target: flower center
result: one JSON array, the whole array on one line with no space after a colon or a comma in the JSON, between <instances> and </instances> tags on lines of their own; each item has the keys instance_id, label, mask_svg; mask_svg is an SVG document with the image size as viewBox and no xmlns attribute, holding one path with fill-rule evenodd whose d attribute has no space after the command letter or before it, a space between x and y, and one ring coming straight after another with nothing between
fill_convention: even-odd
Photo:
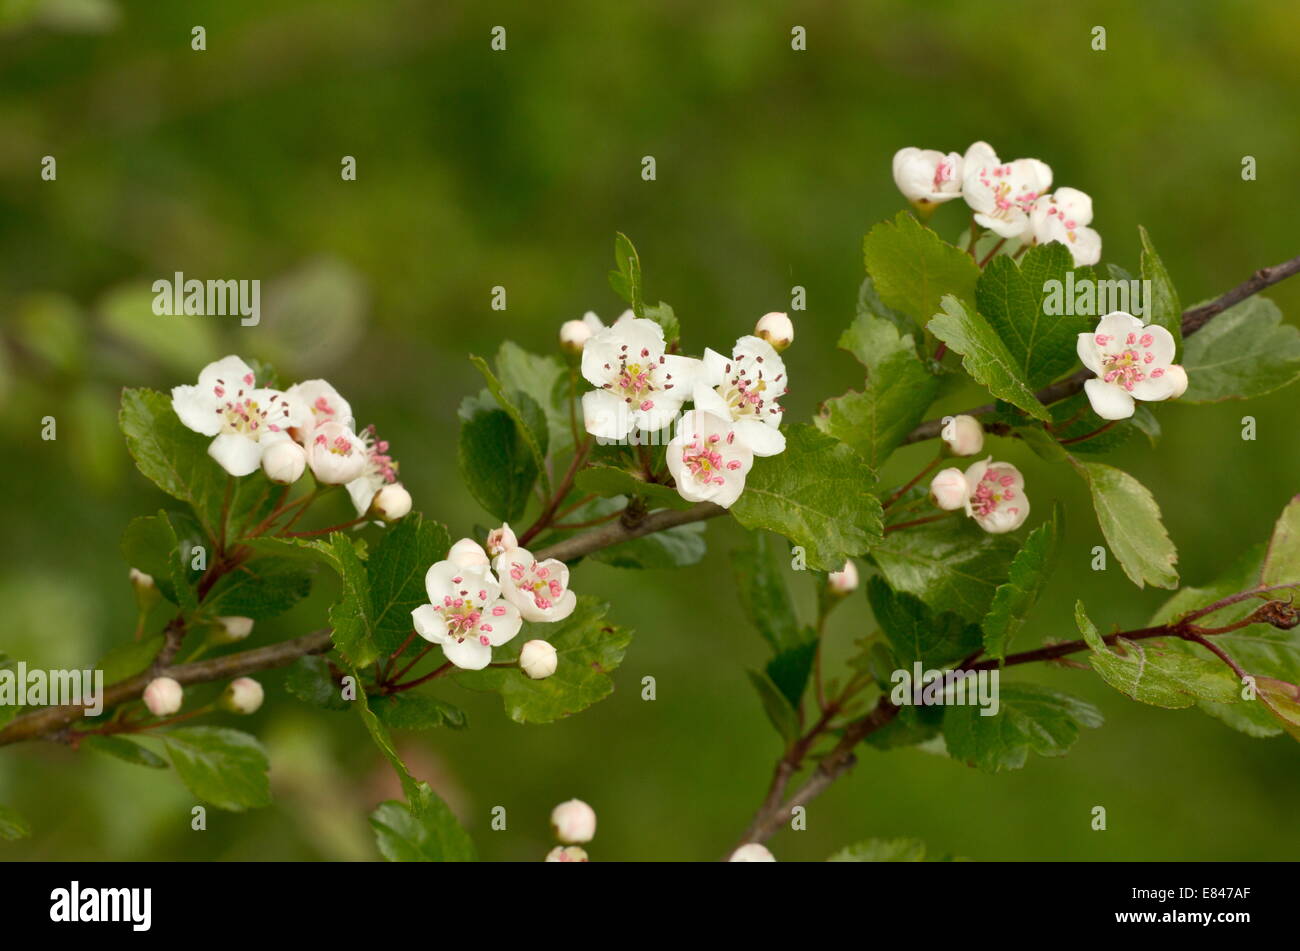
<instances>
[{"instance_id":1,"label":"flower center","mask_svg":"<svg viewBox=\"0 0 1300 951\"><path fill-rule=\"evenodd\" d=\"M333 440L329 440L324 434L318 434L313 441L315 445L323 448L332 454L344 457L350 456L355 448L353 442L342 435L336 436Z\"/></svg>"},{"instance_id":2,"label":"flower center","mask_svg":"<svg viewBox=\"0 0 1300 951\"><path fill-rule=\"evenodd\" d=\"M373 480L388 483L396 482L398 465L388 453L389 443L385 440L378 439L375 427L372 423L359 434L367 459L366 476Z\"/></svg>"},{"instance_id":3,"label":"flower center","mask_svg":"<svg viewBox=\"0 0 1300 951\"><path fill-rule=\"evenodd\" d=\"M217 379L212 390L220 403L215 411L221 418L221 433L226 434L239 434L258 442L265 432L280 432L290 413L290 408L278 393L272 395L265 406L252 398L243 386L237 388L232 399L227 397L229 387L225 381ZM254 381L252 374L247 374L241 383L252 388Z\"/></svg>"},{"instance_id":4,"label":"flower center","mask_svg":"<svg viewBox=\"0 0 1300 951\"><path fill-rule=\"evenodd\" d=\"M657 361L653 359L648 348L642 348L638 354L630 354L628 346L623 344L617 366L607 363L603 368L609 372L611 379L601 387L609 390L622 398L626 402L646 412L654 407L653 394L657 391L671 390L674 385L670 381L673 375L664 372L662 382L657 378L666 359L661 355Z\"/></svg>"},{"instance_id":5,"label":"flower center","mask_svg":"<svg viewBox=\"0 0 1300 951\"><path fill-rule=\"evenodd\" d=\"M517 589L532 599L536 607L541 610L548 610L564 593L564 587L558 579L551 577L550 569L535 563L527 566L519 562L512 562L509 573L512 582Z\"/></svg>"},{"instance_id":6,"label":"flower center","mask_svg":"<svg viewBox=\"0 0 1300 951\"><path fill-rule=\"evenodd\" d=\"M713 434L705 438L697 437L683 449L683 462L692 477L701 484L724 485L726 480L724 475L725 471L734 471L742 467L738 460L725 460L720 449L724 445L722 437L718 434ZM728 433L724 444L729 445L734 441L734 433Z\"/></svg>"},{"instance_id":7,"label":"flower center","mask_svg":"<svg viewBox=\"0 0 1300 951\"><path fill-rule=\"evenodd\" d=\"M1106 383L1114 383L1130 391L1140 382L1149 377L1155 379L1164 375L1164 368L1157 367L1147 372L1145 368L1156 361L1155 354L1149 349L1155 340L1149 332L1144 334L1128 333L1123 349L1113 353L1103 353L1101 360L1104 372L1101 377ZM1099 333L1094 339L1100 348L1111 344L1113 337Z\"/></svg>"},{"instance_id":8,"label":"flower center","mask_svg":"<svg viewBox=\"0 0 1300 951\"><path fill-rule=\"evenodd\" d=\"M775 399L768 394L769 382L764 376L763 360L761 356L737 354L725 369L726 379L715 391L726 401L732 419L751 418L762 420L765 414L778 415L783 411ZM781 381L785 374L781 373L771 379L773 387ZM753 357L747 367L746 362L747 356ZM780 395L787 391L783 388Z\"/></svg>"},{"instance_id":9,"label":"flower center","mask_svg":"<svg viewBox=\"0 0 1300 951\"><path fill-rule=\"evenodd\" d=\"M487 591L481 589L474 593L468 588L458 588L456 596L445 595L441 604L433 604L434 610L440 614L448 629L448 635L461 643L468 637L476 637L484 645L491 644L488 636L492 631L491 618L506 615L506 608L500 604L487 608ZM461 585L465 579L459 576L452 578L452 584Z\"/></svg>"},{"instance_id":10,"label":"flower center","mask_svg":"<svg viewBox=\"0 0 1300 951\"><path fill-rule=\"evenodd\" d=\"M974 513L981 516L986 516L997 510L1001 502L1015 500L1014 477L1009 474L1000 475L991 469L984 474L971 497L971 505ZM1019 509L1013 508L1008 510L1014 514Z\"/></svg>"}]
</instances>

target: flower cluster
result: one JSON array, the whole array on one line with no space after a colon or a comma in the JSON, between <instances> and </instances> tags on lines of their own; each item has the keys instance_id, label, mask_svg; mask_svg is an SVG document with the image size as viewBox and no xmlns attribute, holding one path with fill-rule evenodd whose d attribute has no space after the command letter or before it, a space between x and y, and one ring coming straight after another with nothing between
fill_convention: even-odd
<instances>
[{"instance_id":1,"label":"flower cluster","mask_svg":"<svg viewBox=\"0 0 1300 951\"><path fill-rule=\"evenodd\" d=\"M421 637L441 647L447 660L458 668L473 670L485 668L491 661L491 649L515 638L524 622L556 622L567 618L576 607L576 594L569 588L569 567L556 559L537 560L532 553L519 546L510 526L503 525L489 535L487 551L471 538L461 539L450 548L445 559L430 566L424 580L429 602L411 611L414 628ZM526 642L520 658L521 669L532 679L546 678L556 671L557 657L554 647L542 639Z\"/></svg>"},{"instance_id":2,"label":"flower cluster","mask_svg":"<svg viewBox=\"0 0 1300 951\"><path fill-rule=\"evenodd\" d=\"M1037 159L1023 158L1004 163L989 144L981 141L970 146L964 155L909 147L899 150L893 158L893 179L902 193L923 214L929 214L938 205L961 196L973 212L974 222L1005 239L1015 239L1026 245L1060 242L1068 247L1076 265L1094 265L1100 258L1101 238L1091 227L1092 203L1090 196L1074 188L1061 188L1049 193L1052 183L1052 168Z\"/></svg>"},{"instance_id":3,"label":"flower cluster","mask_svg":"<svg viewBox=\"0 0 1300 951\"><path fill-rule=\"evenodd\" d=\"M357 434L351 406L328 381L316 379L295 384L284 391L258 386L253 368L233 354L208 365L200 372L197 385L183 385L172 388L172 406L179 419L191 430L214 438L207 451L231 476L246 477L261 467L271 481L287 485L296 482L309 467L318 484L346 486L359 516L373 514L387 521L403 517L410 511L411 497L397 480L397 464L388 453L388 443L378 438L372 425Z\"/></svg>"},{"instance_id":4,"label":"flower cluster","mask_svg":"<svg viewBox=\"0 0 1300 951\"><path fill-rule=\"evenodd\" d=\"M778 352L791 342L794 328L786 314L772 313L760 319L753 334L740 337L727 355L706 348L702 360L667 353L662 327L653 320L636 317L630 311L606 328L592 315L566 324L560 334L567 345L580 340L582 374L596 389L583 394L582 405L586 431L605 441L621 441L634 431L654 433L678 419L674 438L667 444L666 463L681 495L691 501L708 501L727 508L740 496L755 456L774 456L785 449L785 436L779 431L783 411L778 401L787 391L786 367ZM688 399L695 404L692 410L680 413Z\"/></svg>"}]
</instances>

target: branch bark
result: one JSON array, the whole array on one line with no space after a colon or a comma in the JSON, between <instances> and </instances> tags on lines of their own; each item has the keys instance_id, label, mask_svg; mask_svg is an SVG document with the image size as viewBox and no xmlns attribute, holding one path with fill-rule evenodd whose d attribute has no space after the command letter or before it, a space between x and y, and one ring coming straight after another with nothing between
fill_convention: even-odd
<instances>
[{"instance_id":1,"label":"branch bark","mask_svg":"<svg viewBox=\"0 0 1300 951\"><path fill-rule=\"evenodd\" d=\"M727 510L712 503L704 502L685 510L667 509L656 511L636 520L624 518L568 538L535 553L538 561L552 558L566 562L594 551L670 528L723 515Z\"/></svg>"}]
</instances>

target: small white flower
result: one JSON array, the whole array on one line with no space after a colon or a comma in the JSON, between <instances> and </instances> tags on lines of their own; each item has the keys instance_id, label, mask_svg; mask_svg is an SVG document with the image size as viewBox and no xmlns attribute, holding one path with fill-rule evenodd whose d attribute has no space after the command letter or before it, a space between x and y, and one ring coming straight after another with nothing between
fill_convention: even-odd
<instances>
[{"instance_id":1,"label":"small white flower","mask_svg":"<svg viewBox=\"0 0 1300 951\"><path fill-rule=\"evenodd\" d=\"M733 862L776 862L775 857L766 847L759 843L748 843L741 846L733 852L728 861Z\"/></svg>"},{"instance_id":2,"label":"small white flower","mask_svg":"<svg viewBox=\"0 0 1300 951\"><path fill-rule=\"evenodd\" d=\"M930 494L938 508L951 511L965 507L968 496L968 487L965 476L959 468L946 468L936 474L930 484Z\"/></svg>"},{"instance_id":3,"label":"small white flower","mask_svg":"<svg viewBox=\"0 0 1300 951\"><path fill-rule=\"evenodd\" d=\"M300 441L306 444L310 441L310 434L318 426L327 422L339 423L351 431L356 425L350 405L329 382L321 379L314 379L295 384L286 391L286 395L297 400L308 411L301 427Z\"/></svg>"},{"instance_id":4,"label":"small white flower","mask_svg":"<svg viewBox=\"0 0 1300 951\"><path fill-rule=\"evenodd\" d=\"M372 501L371 510L385 522L391 522L403 518L410 512L412 505L412 499L408 491L399 482L382 487Z\"/></svg>"},{"instance_id":5,"label":"small white flower","mask_svg":"<svg viewBox=\"0 0 1300 951\"><path fill-rule=\"evenodd\" d=\"M359 477L366 467L368 460L366 448L358 436L341 423L331 421L319 424L312 430L306 447L307 461L313 475L318 482L325 485L346 485Z\"/></svg>"},{"instance_id":6,"label":"small white flower","mask_svg":"<svg viewBox=\"0 0 1300 951\"><path fill-rule=\"evenodd\" d=\"M1020 159L1004 164L986 142L976 142L967 151L963 160L963 197L974 213L975 222L1005 238L1020 238L1030 227L1029 211L1034 201L1050 189L1052 178L1051 168L1037 159Z\"/></svg>"},{"instance_id":7,"label":"small white flower","mask_svg":"<svg viewBox=\"0 0 1300 951\"><path fill-rule=\"evenodd\" d=\"M1135 400L1158 401L1176 397L1186 390L1187 378L1185 369L1172 363L1176 344L1169 331L1157 325L1144 326L1141 320L1125 312L1115 311L1102 317L1095 331L1078 335L1077 352L1083 365L1097 375L1083 385L1093 410L1102 418L1108 420L1126 419L1134 414Z\"/></svg>"},{"instance_id":8,"label":"small white flower","mask_svg":"<svg viewBox=\"0 0 1300 951\"><path fill-rule=\"evenodd\" d=\"M730 507L743 492L746 476L753 464L754 452L737 435L734 424L729 420L701 410L691 410L681 418L675 437L666 446L666 464L675 481L679 495L690 501L710 501L725 508Z\"/></svg>"},{"instance_id":9,"label":"small white flower","mask_svg":"<svg viewBox=\"0 0 1300 951\"><path fill-rule=\"evenodd\" d=\"M572 799L556 806L551 813L551 824L558 840L566 844L583 844L591 841L596 831L597 817L591 806L579 799Z\"/></svg>"},{"instance_id":10,"label":"small white flower","mask_svg":"<svg viewBox=\"0 0 1300 951\"><path fill-rule=\"evenodd\" d=\"M360 474L348 482L346 487L358 516L364 516L370 511L377 495L384 487L396 484L397 480L398 465L389 454L389 442L378 438L373 423L357 434L365 460Z\"/></svg>"},{"instance_id":11,"label":"small white flower","mask_svg":"<svg viewBox=\"0 0 1300 951\"><path fill-rule=\"evenodd\" d=\"M777 351L783 351L792 343L794 336L794 329L792 321L785 312L771 312L761 317L756 323L754 335L770 344Z\"/></svg>"},{"instance_id":12,"label":"small white flower","mask_svg":"<svg viewBox=\"0 0 1300 951\"><path fill-rule=\"evenodd\" d=\"M490 565L490 559L481 545L469 538L462 538L453 544L447 553L447 560L455 564L466 567L479 566L486 566Z\"/></svg>"},{"instance_id":13,"label":"small white flower","mask_svg":"<svg viewBox=\"0 0 1300 951\"><path fill-rule=\"evenodd\" d=\"M965 456L978 454L984 446L984 429L982 424L972 416L963 414L947 418L941 433L942 439L954 455Z\"/></svg>"},{"instance_id":14,"label":"small white flower","mask_svg":"<svg viewBox=\"0 0 1300 951\"><path fill-rule=\"evenodd\" d=\"M1078 190L1066 187L1036 199L1030 209L1032 244L1062 243L1068 247L1076 267L1097 264L1101 254L1101 239L1099 233L1088 226L1093 218L1092 200L1088 195Z\"/></svg>"},{"instance_id":15,"label":"small white flower","mask_svg":"<svg viewBox=\"0 0 1300 951\"><path fill-rule=\"evenodd\" d=\"M476 670L486 667L491 662L491 648L509 642L518 632L522 623L519 609L500 597L500 585L483 556L483 564L462 565L450 560L436 562L427 572L425 581L430 603L412 610L413 624L418 634L425 639L441 646L444 654L451 663L463 669Z\"/></svg>"},{"instance_id":16,"label":"small white flower","mask_svg":"<svg viewBox=\"0 0 1300 951\"><path fill-rule=\"evenodd\" d=\"M545 862L589 862L588 853L579 846L556 846L546 855Z\"/></svg>"},{"instance_id":17,"label":"small white flower","mask_svg":"<svg viewBox=\"0 0 1300 951\"><path fill-rule=\"evenodd\" d=\"M893 177L898 188L908 200L923 210L948 201L961 195L963 176L963 157L955 153L943 153L936 150L924 150L914 147L907 147L898 151L893 158Z\"/></svg>"},{"instance_id":18,"label":"small white flower","mask_svg":"<svg viewBox=\"0 0 1300 951\"><path fill-rule=\"evenodd\" d=\"M503 596L517 608L524 619L531 622L554 622L569 617L576 605L576 595L569 588L569 568L562 562L552 558L538 563L533 555L523 548L514 548L501 554L495 563L503 584Z\"/></svg>"},{"instance_id":19,"label":"small white flower","mask_svg":"<svg viewBox=\"0 0 1300 951\"><path fill-rule=\"evenodd\" d=\"M291 440L282 440L269 445L262 455L261 464L263 470L269 480L278 484L287 485L294 483L304 474L307 462L306 452L301 446Z\"/></svg>"},{"instance_id":20,"label":"small white flower","mask_svg":"<svg viewBox=\"0 0 1300 951\"><path fill-rule=\"evenodd\" d=\"M264 699L264 691L259 681L246 677L241 677L234 680L228 685L219 702L220 706L229 712L244 715L250 715L260 708Z\"/></svg>"},{"instance_id":21,"label":"small white flower","mask_svg":"<svg viewBox=\"0 0 1300 951\"><path fill-rule=\"evenodd\" d=\"M248 637L254 626L254 620L248 617L238 616L223 616L216 618L217 626L212 635L213 642L220 644L227 644L239 641Z\"/></svg>"},{"instance_id":22,"label":"small white flower","mask_svg":"<svg viewBox=\"0 0 1300 951\"><path fill-rule=\"evenodd\" d=\"M500 527L489 532L486 546L489 557L494 559L505 552L518 547L518 542L515 534L507 523L503 523Z\"/></svg>"},{"instance_id":23,"label":"small white flower","mask_svg":"<svg viewBox=\"0 0 1300 951\"><path fill-rule=\"evenodd\" d=\"M846 595L851 593L859 587L859 576L857 568L851 559L846 561L844 566L840 571L829 573L828 578L828 584L832 592L838 595Z\"/></svg>"},{"instance_id":24,"label":"small white flower","mask_svg":"<svg viewBox=\"0 0 1300 951\"><path fill-rule=\"evenodd\" d=\"M1008 463L994 462L989 457L966 470L967 497L965 503L966 514L974 519L987 533L998 534L1013 531L1021 526L1029 515L1030 505L1024 491L1024 478L1016 467Z\"/></svg>"},{"instance_id":25,"label":"small white flower","mask_svg":"<svg viewBox=\"0 0 1300 951\"><path fill-rule=\"evenodd\" d=\"M786 370L782 359L770 344L756 336L744 336L737 340L730 359L706 347L693 393L696 410L734 421L736 436L750 448L755 456L772 456L784 451L786 439L779 429L783 412L777 400L787 392Z\"/></svg>"},{"instance_id":26,"label":"small white flower","mask_svg":"<svg viewBox=\"0 0 1300 951\"><path fill-rule=\"evenodd\" d=\"M522 671L531 679L544 679L555 673L558 665L558 658L556 649L548 641L537 639L526 642L522 647L519 662Z\"/></svg>"},{"instance_id":27,"label":"small white flower","mask_svg":"<svg viewBox=\"0 0 1300 951\"><path fill-rule=\"evenodd\" d=\"M253 370L243 361L233 354L208 365L200 372L197 386L183 385L172 388L172 406L182 423L191 430L214 438L208 449L209 455L231 475L239 477L249 475L257 469L268 446L289 438L288 429L301 425L307 411L298 400L276 390L256 388Z\"/></svg>"},{"instance_id":28,"label":"small white flower","mask_svg":"<svg viewBox=\"0 0 1300 951\"><path fill-rule=\"evenodd\" d=\"M582 405L585 425L588 432L602 439L622 440L635 428L647 432L655 432L668 425L691 394L699 367L699 361L666 353L662 328L655 321L624 314L615 324L594 334L584 346L580 368L584 378L599 389L583 394Z\"/></svg>"},{"instance_id":29,"label":"small white flower","mask_svg":"<svg viewBox=\"0 0 1300 951\"><path fill-rule=\"evenodd\" d=\"M146 687L143 693L143 700L150 713L159 717L175 714L181 708L183 700L183 689L177 681L169 677L159 677L152 680Z\"/></svg>"}]
</instances>

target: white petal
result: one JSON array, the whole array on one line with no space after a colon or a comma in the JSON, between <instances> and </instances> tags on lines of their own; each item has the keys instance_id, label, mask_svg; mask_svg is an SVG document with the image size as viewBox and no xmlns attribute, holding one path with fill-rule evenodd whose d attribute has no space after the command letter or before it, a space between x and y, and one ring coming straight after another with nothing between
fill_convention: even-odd
<instances>
[{"instance_id":1,"label":"white petal","mask_svg":"<svg viewBox=\"0 0 1300 951\"><path fill-rule=\"evenodd\" d=\"M491 647L483 644L475 638L470 637L460 641L450 638L442 644L442 650L447 659L457 667L469 670L478 670L487 667L491 660Z\"/></svg>"},{"instance_id":2,"label":"white petal","mask_svg":"<svg viewBox=\"0 0 1300 951\"><path fill-rule=\"evenodd\" d=\"M1176 348L1176 343L1171 333L1163 326L1151 325L1144 328L1143 333L1148 334L1153 338L1150 347L1144 348L1153 355L1152 367L1166 367L1172 363Z\"/></svg>"},{"instance_id":3,"label":"white petal","mask_svg":"<svg viewBox=\"0 0 1300 951\"><path fill-rule=\"evenodd\" d=\"M664 359L656 375L656 380L660 382L670 382L673 386L675 391L689 395L703 371L701 360L674 355L664 355ZM671 374L671 380L667 379Z\"/></svg>"},{"instance_id":4,"label":"white petal","mask_svg":"<svg viewBox=\"0 0 1300 951\"><path fill-rule=\"evenodd\" d=\"M484 623L489 625L493 630L484 632L488 638L491 646L499 646L509 641L517 635L522 625L521 611L513 604L499 599L487 607L480 622L480 629ZM492 612L499 607L504 613L498 615Z\"/></svg>"},{"instance_id":5,"label":"white petal","mask_svg":"<svg viewBox=\"0 0 1300 951\"><path fill-rule=\"evenodd\" d=\"M1067 242L1075 265L1079 267L1094 265L1100 260L1102 243L1098 232L1091 228L1083 227L1076 231L1076 240L1072 243Z\"/></svg>"},{"instance_id":6,"label":"white petal","mask_svg":"<svg viewBox=\"0 0 1300 951\"><path fill-rule=\"evenodd\" d=\"M440 613L429 604L425 604L418 607L411 612L413 625L417 633L426 640L436 643L441 643L447 634L447 626Z\"/></svg>"},{"instance_id":7,"label":"white petal","mask_svg":"<svg viewBox=\"0 0 1300 951\"><path fill-rule=\"evenodd\" d=\"M582 407L585 427L588 433L604 440L615 441L624 439L634 426L633 416L626 402L607 391L602 389L586 392L582 398Z\"/></svg>"},{"instance_id":8,"label":"white petal","mask_svg":"<svg viewBox=\"0 0 1300 951\"><path fill-rule=\"evenodd\" d=\"M729 358L707 347L702 357L700 371L697 381L697 385L703 385L711 388L720 385L725 378L725 367L730 362Z\"/></svg>"},{"instance_id":9,"label":"white petal","mask_svg":"<svg viewBox=\"0 0 1300 951\"><path fill-rule=\"evenodd\" d=\"M1176 376L1167 372L1158 377L1149 377L1134 384L1133 390L1129 392L1134 399L1146 401L1162 401L1171 398L1177 389L1180 382Z\"/></svg>"},{"instance_id":10,"label":"white petal","mask_svg":"<svg viewBox=\"0 0 1300 951\"><path fill-rule=\"evenodd\" d=\"M726 473L723 485L713 487L715 491L709 500L724 508L729 508L742 494L745 484L745 478L743 473Z\"/></svg>"},{"instance_id":11,"label":"white petal","mask_svg":"<svg viewBox=\"0 0 1300 951\"><path fill-rule=\"evenodd\" d=\"M735 429L738 439L748 446L755 456L764 457L774 456L784 451L786 444L786 438L780 430L763 422L750 419L743 419L736 422Z\"/></svg>"},{"instance_id":12,"label":"white petal","mask_svg":"<svg viewBox=\"0 0 1300 951\"><path fill-rule=\"evenodd\" d=\"M221 429L221 417L218 411L219 403L211 389L187 385L172 387L172 406L178 417L187 428L204 435L215 436Z\"/></svg>"},{"instance_id":13,"label":"white petal","mask_svg":"<svg viewBox=\"0 0 1300 951\"><path fill-rule=\"evenodd\" d=\"M1119 311L1114 311L1102 317L1099 322L1094 334L1107 337L1121 345L1121 349L1130 333L1140 333L1143 328L1142 321L1127 312ZM1105 344L1102 349L1109 349L1112 344Z\"/></svg>"},{"instance_id":14,"label":"white petal","mask_svg":"<svg viewBox=\"0 0 1300 951\"><path fill-rule=\"evenodd\" d=\"M694 387L693 400L696 408L702 411L712 413L721 417L729 417L731 413L730 408L725 400L714 388L701 381Z\"/></svg>"},{"instance_id":15,"label":"white petal","mask_svg":"<svg viewBox=\"0 0 1300 951\"><path fill-rule=\"evenodd\" d=\"M1095 334L1090 332L1078 334L1077 339L1077 354L1080 360L1086 368L1099 376L1103 374L1102 353L1095 341Z\"/></svg>"},{"instance_id":16,"label":"white petal","mask_svg":"<svg viewBox=\"0 0 1300 951\"><path fill-rule=\"evenodd\" d=\"M255 379L250 380L254 373L247 363L237 356L229 355L206 366L199 374L198 383L200 388L211 392L213 386L220 385L227 389L243 387L249 388L255 385Z\"/></svg>"},{"instance_id":17,"label":"white petal","mask_svg":"<svg viewBox=\"0 0 1300 951\"><path fill-rule=\"evenodd\" d=\"M238 477L249 475L259 467L263 449L259 443L240 434L228 434L218 435L209 446L208 453L214 459L231 475Z\"/></svg>"},{"instance_id":18,"label":"white petal","mask_svg":"<svg viewBox=\"0 0 1300 951\"><path fill-rule=\"evenodd\" d=\"M1095 413L1103 419L1110 420L1124 419L1132 416L1135 408L1133 398L1121 387L1115 384L1109 384L1094 378L1084 384L1085 392Z\"/></svg>"}]
</instances>

